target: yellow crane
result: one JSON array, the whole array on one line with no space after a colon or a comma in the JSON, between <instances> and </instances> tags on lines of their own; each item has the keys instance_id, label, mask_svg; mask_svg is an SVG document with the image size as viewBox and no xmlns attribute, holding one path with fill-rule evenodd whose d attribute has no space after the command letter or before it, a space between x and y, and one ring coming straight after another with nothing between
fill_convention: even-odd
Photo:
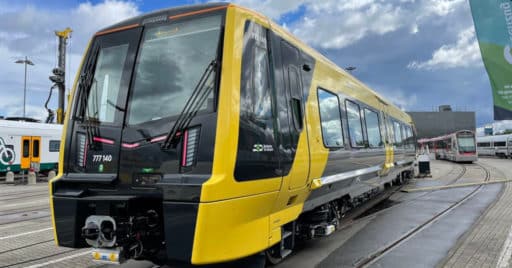
<instances>
[{"instance_id":1,"label":"yellow crane","mask_svg":"<svg viewBox=\"0 0 512 268\"><path fill-rule=\"evenodd\" d=\"M48 78L54 83L50 91L50 95L48 99L45 104L45 108L47 109L49 115L46 121L49 123L53 120L54 115L52 110L47 107L49 100L51 96L51 92L56 86L59 90L59 93L57 115L57 124L63 124L64 120L65 94L65 71L66 51L67 41L71 36L72 29L68 27L61 31L55 31L55 34L58 38L58 66L52 70L53 75Z\"/></svg>"}]
</instances>

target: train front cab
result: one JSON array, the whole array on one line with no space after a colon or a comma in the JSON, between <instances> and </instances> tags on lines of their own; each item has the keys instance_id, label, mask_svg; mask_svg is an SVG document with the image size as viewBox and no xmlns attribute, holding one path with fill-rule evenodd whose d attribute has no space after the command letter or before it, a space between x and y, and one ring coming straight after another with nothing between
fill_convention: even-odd
<instances>
[{"instance_id":1,"label":"train front cab","mask_svg":"<svg viewBox=\"0 0 512 268\"><path fill-rule=\"evenodd\" d=\"M470 131L463 130L455 133L453 137L454 148L456 148L453 161L458 162L466 162L470 163L474 162L478 160L478 156L476 148L476 141L474 132Z\"/></svg>"},{"instance_id":2,"label":"train front cab","mask_svg":"<svg viewBox=\"0 0 512 268\"><path fill-rule=\"evenodd\" d=\"M59 176L50 182L52 213L56 240L59 246L78 248L82 247L111 248L120 244L109 256L99 251L92 255L97 259L147 257L161 248L165 249L167 258L200 264L232 260L260 252L281 240L281 226L297 217L309 192L310 176L319 177L318 170L311 170L304 108L315 62L293 46L284 47L282 52L290 54L279 59L280 66L296 72L274 78L276 83L288 81L278 94L275 103L270 103L269 82L253 75L254 70L268 72L269 59L266 38L278 38L266 33L270 23L264 18L237 7L222 4L208 6L200 10L175 9L163 14L152 14L156 18L167 17L169 22L141 25L142 17L129 24L99 32L92 40L82 64L81 77L76 86L67 115ZM176 83L172 73L165 73L152 66L160 60L152 50L159 47L160 39L179 38L181 32L200 47L193 47L204 59L186 58L188 49L172 55L197 73L188 80L197 81L212 59L217 59L212 66L216 68L204 81L215 84L204 103L205 111L200 111L169 140L165 135L179 118L180 109L170 110L179 113L172 117L161 114L162 107L140 106L148 103L144 96L155 96L159 87L149 88L148 83L160 83L158 87L171 86L160 81L160 76ZM240 86L252 87L256 83L261 92L256 98L250 91L240 91ZM193 35L201 32L201 26L212 38L197 40ZM278 118L267 117L274 108L281 112ZM143 68L158 75L151 77L144 76ZM110 73L102 66L121 66ZM178 81L193 89L194 82ZM169 147L161 149L163 141L169 141ZM180 96L162 96L169 101ZM310 64L307 72L301 64ZM246 101L257 101L258 107ZM275 120L279 121L281 128L277 129ZM183 49L187 46L175 46L174 49ZM322 162L322 155L313 160ZM100 89L107 89L109 93L105 94ZM149 113L136 113L144 109Z\"/></svg>"},{"instance_id":3,"label":"train front cab","mask_svg":"<svg viewBox=\"0 0 512 268\"><path fill-rule=\"evenodd\" d=\"M280 242L286 234L283 227L297 218L304 210L304 205L312 190L321 186L321 179L331 151L323 145L315 81L319 73L335 76L325 64L319 65L301 44L292 39L262 16L233 5L223 4L210 4L200 7L171 9L132 20L97 33L93 39L82 64L80 81L76 82L72 104L68 108L58 177L50 182L52 216L56 240L59 246L107 248L113 251L95 251L94 258L150 258L162 249L167 258L198 264L213 263L232 260L258 253ZM385 171L396 176L410 169L408 157L394 162L392 145L387 142L375 150L373 161L385 161ZM193 87L204 93L204 102L198 104L195 116L180 119L180 111L188 105L185 97L194 96ZM172 40L181 40L181 44L171 47L178 52L169 56L160 54ZM353 95L379 103L374 96L354 90ZM176 87L189 94L165 95L168 87ZM154 105L155 100L174 102L178 108ZM168 71L174 68L190 75L178 75ZM107 73L112 65L119 66L116 73ZM378 177L380 169L371 172Z\"/></svg>"}]
</instances>

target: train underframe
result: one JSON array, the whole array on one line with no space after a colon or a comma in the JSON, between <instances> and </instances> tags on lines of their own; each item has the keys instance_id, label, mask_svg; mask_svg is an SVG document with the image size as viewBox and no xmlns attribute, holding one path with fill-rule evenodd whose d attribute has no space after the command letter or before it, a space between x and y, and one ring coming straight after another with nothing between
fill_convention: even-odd
<instances>
[{"instance_id":1,"label":"train underframe","mask_svg":"<svg viewBox=\"0 0 512 268\"><path fill-rule=\"evenodd\" d=\"M67 237L60 237L59 241L62 246L77 247L93 247L92 255L94 260L115 263L121 263L129 259L146 259L158 263L164 263L173 259L166 254L166 222L175 216L169 210L165 208L166 204L161 197L153 195L138 195L117 196L95 195L97 196L71 198L67 196L54 196L53 202L55 207L56 218L60 219L56 224L60 234L74 234ZM403 183L412 177L412 171L408 169L402 171L392 180L386 182L380 187L373 188L355 196L347 194L323 204L301 214L298 219L282 226L281 241L265 251L266 258L271 263L278 263L291 253L297 241L309 240L330 235L340 227L340 221L349 211L374 198L387 188Z\"/></svg>"},{"instance_id":2,"label":"train underframe","mask_svg":"<svg viewBox=\"0 0 512 268\"><path fill-rule=\"evenodd\" d=\"M349 212L358 207L375 198L394 185L401 185L405 183L413 177L413 170L407 169L398 173L395 178L385 183L380 187L373 188L363 193L353 197L349 194L344 195L334 200L332 200L300 215L298 219L287 224L282 227L282 237L280 242L266 250L267 261L273 264L277 264L289 255L292 251L297 241L305 241L328 236L341 227L340 225L341 221Z\"/></svg>"}]
</instances>

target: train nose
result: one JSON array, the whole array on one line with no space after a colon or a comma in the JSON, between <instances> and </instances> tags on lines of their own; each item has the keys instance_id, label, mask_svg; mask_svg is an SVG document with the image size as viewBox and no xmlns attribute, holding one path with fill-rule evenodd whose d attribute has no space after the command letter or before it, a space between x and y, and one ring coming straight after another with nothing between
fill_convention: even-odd
<instances>
[{"instance_id":1,"label":"train nose","mask_svg":"<svg viewBox=\"0 0 512 268\"><path fill-rule=\"evenodd\" d=\"M90 246L97 248L104 247L114 247L116 240L116 225L115 221L112 217L108 216L100 216L94 215L88 217L82 230L82 236Z\"/></svg>"}]
</instances>

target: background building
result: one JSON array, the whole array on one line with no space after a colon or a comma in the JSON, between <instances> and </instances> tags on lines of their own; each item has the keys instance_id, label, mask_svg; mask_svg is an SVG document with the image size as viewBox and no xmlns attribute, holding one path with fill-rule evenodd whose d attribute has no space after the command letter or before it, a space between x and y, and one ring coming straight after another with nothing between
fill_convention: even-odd
<instances>
[{"instance_id":1,"label":"background building","mask_svg":"<svg viewBox=\"0 0 512 268\"><path fill-rule=\"evenodd\" d=\"M439 110L434 112L407 112L412 118L416 126L418 138L430 138L447 134L460 130L469 130L476 131L476 116L474 111L453 111L449 105L439 106Z\"/></svg>"}]
</instances>

